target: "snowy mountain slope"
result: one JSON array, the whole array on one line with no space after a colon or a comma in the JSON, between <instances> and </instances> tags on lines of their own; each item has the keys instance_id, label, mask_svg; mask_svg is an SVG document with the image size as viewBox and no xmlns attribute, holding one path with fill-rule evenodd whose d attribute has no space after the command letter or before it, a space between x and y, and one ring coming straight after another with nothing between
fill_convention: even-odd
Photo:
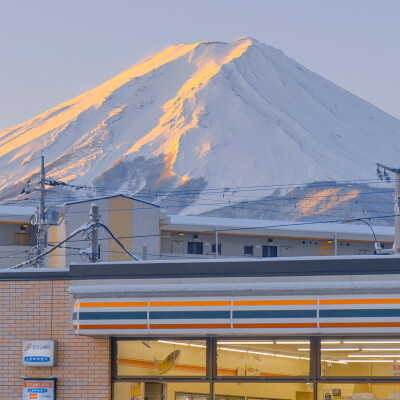
<instances>
[{"instance_id":1,"label":"snowy mountain slope","mask_svg":"<svg viewBox=\"0 0 400 400\"><path fill-rule=\"evenodd\" d=\"M183 188L202 190L213 188L300 183L320 181L342 181L373 178L375 161L396 164L400 161L400 121L305 68L278 50L246 37L233 43L210 42L173 46L134 66L106 83L27 122L0 132L0 189L3 193L38 170L40 154L45 155L47 173L56 179L134 193L141 190L164 191L168 194ZM182 213L200 213L216 208L215 204L201 202L194 195L192 207L187 207ZM248 191L248 200L254 200L259 194Z\"/></svg>"}]
</instances>

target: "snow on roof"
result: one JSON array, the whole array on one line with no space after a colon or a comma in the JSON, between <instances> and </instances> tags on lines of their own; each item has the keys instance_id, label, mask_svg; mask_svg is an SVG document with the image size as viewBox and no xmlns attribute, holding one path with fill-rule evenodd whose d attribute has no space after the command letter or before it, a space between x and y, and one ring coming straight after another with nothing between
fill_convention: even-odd
<instances>
[{"instance_id":1,"label":"snow on roof","mask_svg":"<svg viewBox=\"0 0 400 400\"><path fill-rule=\"evenodd\" d=\"M7 206L0 206L0 222L11 223L19 223L26 224L26 223L30 224L32 216L36 213L36 208L32 207Z\"/></svg>"},{"instance_id":2,"label":"snow on roof","mask_svg":"<svg viewBox=\"0 0 400 400\"><path fill-rule=\"evenodd\" d=\"M229 228L240 230L241 229L254 229L268 231L288 231L300 233L305 232L325 234L334 234L367 235L372 238L371 228L367 225L351 224L344 224L324 222L314 222L266 220L246 219L193 216L169 215L170 223L161 229L166 230L173 229L174 224L182 229L185 225L189 228L195 227L199 228L203 227L205 229L210 228L210 231L214 231L216 227L220 231L224 229L231 231ZM371 226L377 236L385 236L390 237L394 236L394 227L382 226Z\"/></svg>"},{"instance_id":3,"label":"snow on roof","mask_svg":"<svg viewBox=\"0 0 400 400\"><path fill-rule=\"evenodd\" d=\"M36 213L36 208L32 207L9 206L0 206L0 217L5 216L32 216Z\"/></svg>"}]
</instances>

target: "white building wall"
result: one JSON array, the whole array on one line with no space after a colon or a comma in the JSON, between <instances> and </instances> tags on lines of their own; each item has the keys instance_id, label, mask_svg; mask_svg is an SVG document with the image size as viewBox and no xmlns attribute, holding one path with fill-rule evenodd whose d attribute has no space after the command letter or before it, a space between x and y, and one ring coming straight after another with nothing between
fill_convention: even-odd
<instances>
[{"instance_id":1,"label":"white building wall","mask_svg":"<svg viewBox=\"0 0 400 400\"><path fill-rule=\"evenodd\" d=\"M277 257L304 256L316 256L320 255L320 240L305 238L296 239L286 238L263 237L239 236L230 236L218 234L218 241L221 245L221 256L230 257L262 257L262 250L263 246L277 246ZM182 258L182 254L191 257L194 255L188 255L188 242L198 242L203 243L203 257L208 258L216 256L212 249L212 245L216 243L215 235L198 233L197 240L193 233L169 233L165 232L162 236L161 243L161 247L162 257L166 259L171 258ZM337 250L337 255L347 255L374 254L374 243L358 242L338 241ZM248 255L244 254L244 246L253 246L253 255ZM332 240L332 255L334 250L334 244Z\"/></svg>"}]
</instances>

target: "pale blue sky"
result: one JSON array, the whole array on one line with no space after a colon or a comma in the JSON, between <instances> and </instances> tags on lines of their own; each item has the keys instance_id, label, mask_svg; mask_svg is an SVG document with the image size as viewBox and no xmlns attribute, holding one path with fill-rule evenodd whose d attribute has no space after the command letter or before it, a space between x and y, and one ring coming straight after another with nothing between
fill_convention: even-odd
<instances>
[{"instance_id":1,"label":"pale blue sky","mask_svg":"<svg viewBox=\"0 0 400 400\"><path fill-rule=\"evenodd\" d=\"M159 0L2 0L0 14L0 129L22 122L111 78L139 60L172 44L202 41L230 41L243 36L249 36L278 48L310 69L399 118L400 112L400 0Z\"/></svg>"}]
</instances>

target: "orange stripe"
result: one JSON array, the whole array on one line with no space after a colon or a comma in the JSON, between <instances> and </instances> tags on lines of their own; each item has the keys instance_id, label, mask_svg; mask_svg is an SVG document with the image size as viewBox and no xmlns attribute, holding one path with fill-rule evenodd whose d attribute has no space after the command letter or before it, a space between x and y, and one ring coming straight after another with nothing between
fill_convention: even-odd
<instances>
[{"instance_id":1,"label":"orange stripe","mask_svg":"<svg viewBox=\"0 0 400 400\"><path fill-rule=\"evenodd\" d=\"M400 327L400 322L377 322L365 323L359 322L361 323L320 323L320 327L322 328L343 327L343 328L350 327Z\"/></svg>"},{"instance_id":2,"label":"orange stripe","mask_svg":"<svg viewBox=\"0 0 400 400\"><path fill-rule=\"evenodd\" d=\"M118 365L123 366L139 367L143 368L154 369L158 369L158 366L154 364L154 361L141 360L133 359L122 358L118 358L117 361ZM173 369L178 371L191 372L205 374L206 368L201 366L182 364L175 364Z\"/></svg>"},{"instance_id":3,"label":"orange stripe","mask_svg":"<svg viewBox=\"0 0 400 400\"><path fill-rule=\"evenodd\" d=\"M232 302L228 301L175 301L169 302L159 301L161 302L156 301L154 302L150 302L150 306L157 307L189 306L230 306Z\"/></svg>"},{"instance_id":4,"label":"orange stripe","mask_svg":"<svg viewBox=\"0 0 400 400\"><path fill-rule=\"evenodd\" d=\"M140 360L136 359L118 358L117 361L118 365L121 366L135 367L153 369L158 369L158 366L154 364L154 361ZM176 364L173 368L174 371L180 371L196 373L204 374L205 376L206 371L206 367L200 366L191 365L183 364ZM237 369L219 368L218 367L217 372L217 376L237 376ZM260 375L263 376L299 376L294 374L290 375L277 373L261 372Z\"/></svg>"},{"instance_id":5,"label":"orange stripe","mask_svg":"<svg viewBox=\"0 0 400 400\"><path fill-rule=\"evenodd\" d=\"M235 323L237 324L233 324L233 328L317 328L317 324L315 323Z\"/></svg>"},{"instance_id":6,"label":"orange stripe","mask_svg":"<svg viewBox=\"0 0 400 400\"><path fill-rule=\"evenodd\" d=\"M76 330L77 330L77 325L73 325L73 329Z\"/></svg>"},{"instance_id":7,"label":"orange stripe","mask_svg":"<svg viewBox=\"0 0 400 400\"><path fill-rule=\"evenodd\" d=\"M86 302L84 303L80 303L80 307L130 307L147 307L148 303L146 302Z\"/></svg>"},{"instance_id":8,"label":"orange stripe","mask_svg":"<svg viewBox=\"0 0 400 400\"><path fill-rule=\"evenodd\" d=\"M400 303L400 299L326 299L322 300L321 298L320 303L321 305L326 304L326 305L343 304L392 304L390 303L396 304Z\"/></svg>"},{"instance_id":9,"label":"orange stripe","mask_svg":"<svg viewBox=\"0 0 400 400\"><path fill-rule=\"evenodd\" d=\"M150 327L152 329L199 329L210 328L214 329L221 328L231 328L231 324L173 324L175 325L169 324L151 324Z\"/></svg>"},{"instance_id":10,"label":"orange stripe","mask_svg":"<svg viewBox=\"0 0 400 400\"><path fill-rule=\"evenodd\" d=\"M132 324L126 324L122 325L80 325L79 329L83 329L81 330L87 329L91 330L91 329L95 330L114 329L147 329L147 325L145 324L140 324L136 325Z\"/></svg>"},{"instance_id":11,"label":"orange stripe","mask_svg":"<svg viewBox=\"0 0 400 400\"><path fill-rule=\"evenodd\" d=\"M234 300L233 305L241 306L252 305L317 305L317 300L248 300L244 300L242 301L235 301Z\"/></svg>"}]
</instances>

